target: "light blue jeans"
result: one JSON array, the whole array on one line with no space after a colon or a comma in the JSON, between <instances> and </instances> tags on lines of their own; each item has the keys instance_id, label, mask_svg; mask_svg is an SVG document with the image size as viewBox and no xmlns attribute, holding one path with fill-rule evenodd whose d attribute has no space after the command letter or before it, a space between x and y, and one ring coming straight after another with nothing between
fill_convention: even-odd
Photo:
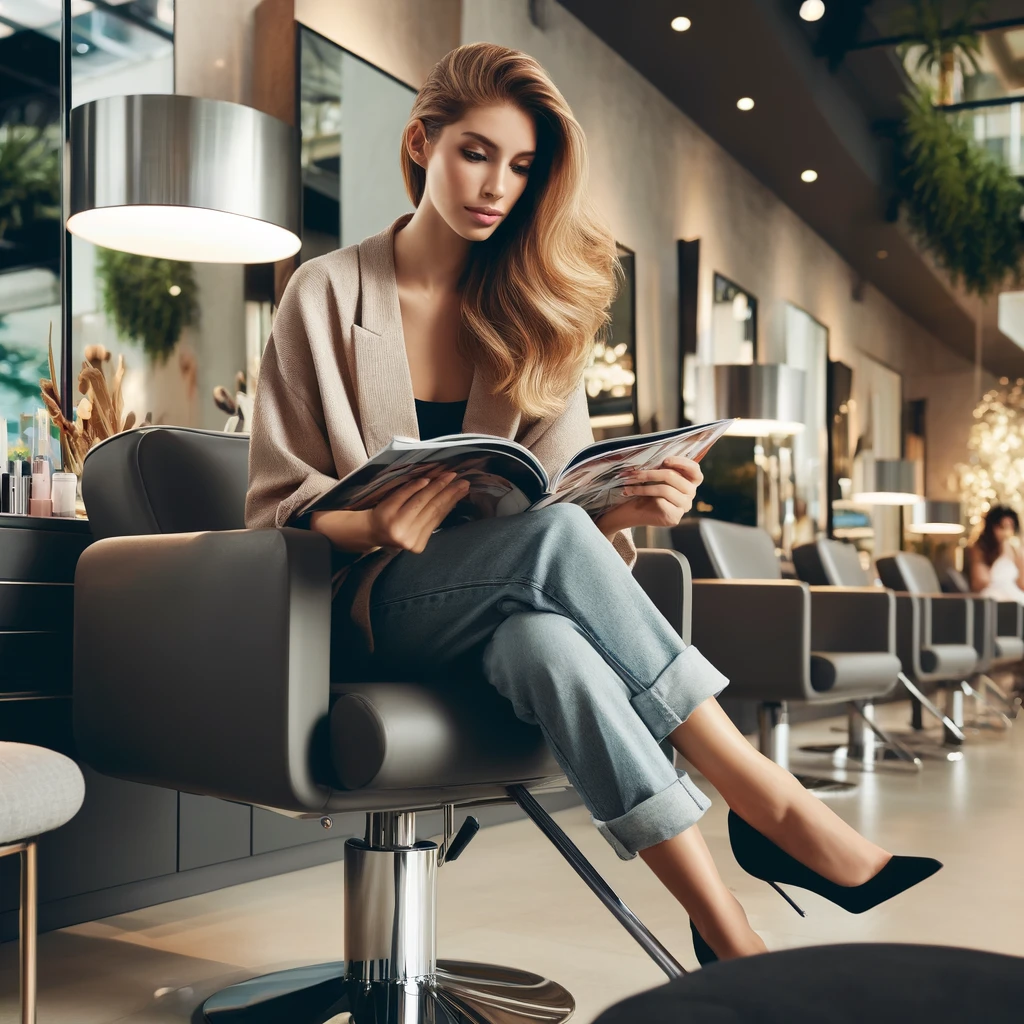
<instances>
[{"instance_id":1,"label":"light blue jeans","mask_svg":"<svg viewBox=\"0 0 1024 1024\"><path fill-rule=\"evenodd\" d=\"M511 702L518 718L539 726L560 766L593 816L596 825L622 859L681 833L696 822L711 803L689 779L672 766L659 744L707 698L719 694L728 682L692 645L688 647L648 597L618 554L587 513L574 504L560 503L536 511L466 523L432 535L423 553L402 552L391 561L374 583L371 598L371 621L375 639L374 664L385 671L424 674L424 665L434 670L474 667Z\"/></svg>"}]
</instances>

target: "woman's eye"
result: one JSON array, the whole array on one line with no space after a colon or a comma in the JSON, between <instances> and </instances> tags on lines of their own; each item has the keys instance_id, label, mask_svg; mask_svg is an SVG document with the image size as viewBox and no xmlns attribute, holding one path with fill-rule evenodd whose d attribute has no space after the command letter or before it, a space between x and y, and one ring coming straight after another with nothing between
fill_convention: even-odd
<instances>
[{"instance_id":1,"label":"woman's eye","mask_svg":"<svg viewBox=\"0 0 1024 1024\"><path fill-rule=\"evenodd\" d=\"M476 151L472 151L467 149L463 149L463 153L466 158L472 162L479 162L484 160L487 158L483 154Z\"/></svg>"},{"instance_id":2,"label":"woman's eye","mask_svg":"<svg viewBox=\"0 0 1024 1024\"><path fill-rule=\"evenodd\" d=\"M520 165L518 166L513 166L514 172L520 175L525 176L529 174L530 170L530 166L524 166Z\"/></svg>"}]
</instances>

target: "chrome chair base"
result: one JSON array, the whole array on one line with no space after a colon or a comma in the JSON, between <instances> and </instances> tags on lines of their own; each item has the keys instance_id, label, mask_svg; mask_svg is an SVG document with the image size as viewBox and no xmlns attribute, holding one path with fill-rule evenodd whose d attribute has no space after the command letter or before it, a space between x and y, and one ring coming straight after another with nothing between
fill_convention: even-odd
<instances>
[{"instance_id":1,"label":"chrome chair base","mask_svg":"<svg viewBox=\"0 0 1024 1024\"><path fill-rule=\"evenodd\" d=\"M345 1013L351 1014L351 1024L518 1024L528 1022L555 1024L570 1019L576 1006L572 997L561 985L531 973L495 965L441 960L432 978L405 982L363 982L346 978L345 963L336 962L277 972L231 986L205 1000L201 1019L209 1024L323 1024Z\"/></svg>"},{"instance_id":2,"label":"chrome chair base","mask_svg":"<svg viewBox=\"0 0 1024 1024\"><path fill-rule=\"evenodd\" d=\"M907 747L877 723L875 705L868 701L851 701L847 706L847 743L801 746L802 751L830 756L833 767L844 769L851 769L869 772L877 770L890 763L901 766L904 770L919 771L923 768L922 758L918 752Z\"/></svg>"}]
</instances>

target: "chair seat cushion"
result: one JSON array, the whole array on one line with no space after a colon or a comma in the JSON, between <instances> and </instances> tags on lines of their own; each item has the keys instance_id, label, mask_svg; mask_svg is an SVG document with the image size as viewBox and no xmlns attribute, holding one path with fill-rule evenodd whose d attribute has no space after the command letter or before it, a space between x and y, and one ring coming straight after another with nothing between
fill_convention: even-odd
<instances>
[{"instance_id":1,"label":"chair seat cushion","mask_svg":"<svg viewBox=\"0 0 1024 1024\"><path fill-rule=\"evenodd\" d=\"M332 684L333 704L330 717L331 754L336 780L344 789L398 790L522 782L562 776L538 728L517 719L510 703L480 676L435 682L348 682Z\"/></svg>"},{"instance_id":2,"label":"chair seat cushion","mask_svg":"<svg viewBox=\"0 0 1024 1024\"><path fill-rule=\"evenodd\" d=\"M1024 959L974 950L927 945L865 943L802 948L720 962L617 1004L598 1017L594 1024L723 1024L912 1024L959 1024L971 1020L993 1024L1010 1024L1021 1019L1020 991L1024 981Z\"/></svg>"},{"instance_id":3,"label":"chair seat cushion","mask_svg":"<svg viewBox=\"0 0 1024 1024\"><path fill-rule=\"evenodd\" d=\"M940 679L964 678L972 672L977 662L977 654L973 646L962 644L940 644L922 647L920 654L921 667L923 671Z\"/></svg>"},{"instance_id":4,"label":"chair seat cushion","mask_svg":"<svg viewBox=\"0 0 1024 1024\"><path fill-rule=\"evenodd\" d=\"M1012 662L1024 660L1024 640L1014 636L997 636L995 642L995 658L1001 661Z\"/></svg>"},{"instance_id":5,"label":"chair seat cushion","mask_svg":"<svg viewBox=\"0 0 1024 1024\"><path fill-rule=\"evenodd\" d=\"M0 742L0 845L29 839L57 828L69 821L78 811L84 799L84 782L82 774L75 762L63 755L45 748L13 742Z\"/></svg>"},{"instance_id":6,"label":"chair seat cushion","mask_svg":"<svg viewBox=\"0 0 1024 1024\"><path fill-rule=\"evenodd\" d=\"M833 696L850 691L848 699L865 699L872 696L882 696L895 686L901 666L898 656L886 652L812 652L810 679L815 692L828 693Z\"/></svg>"}]
</instances>

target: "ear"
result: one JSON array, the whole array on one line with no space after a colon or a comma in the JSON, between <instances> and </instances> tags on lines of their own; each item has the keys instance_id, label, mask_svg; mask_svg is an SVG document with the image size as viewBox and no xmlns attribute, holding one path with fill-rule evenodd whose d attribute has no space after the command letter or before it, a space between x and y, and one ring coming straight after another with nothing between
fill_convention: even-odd
<instances>
[{"instance_id":1,"label":"ear","mask_svg":"<svg viewBox=\"0 0 1024 1024\"><path fill-rule=\"evenodd\" d=\"M429 154L430 146L422 120L417 119L410 124L406 132L405 141L406 149L413 161L422 167L426 167Z\"/></svg>"}]
</instances>

